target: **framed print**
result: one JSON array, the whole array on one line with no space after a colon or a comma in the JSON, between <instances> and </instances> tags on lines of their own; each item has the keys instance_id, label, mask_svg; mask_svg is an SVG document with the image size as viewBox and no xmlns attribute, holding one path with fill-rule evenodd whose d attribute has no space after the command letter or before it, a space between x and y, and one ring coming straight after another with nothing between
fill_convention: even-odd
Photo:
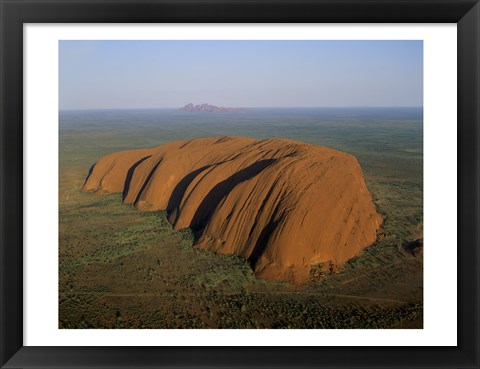
<instances>
[{"instance_id":1,"label":"framed print","mask_svg":"<svg viewBox=\"0 0 480 369\"><path fill-rule=\"evenodd\" d=\"M307 367L478 368L478 222L479 26L480 6L477 1L348 1L172 2L168 1L26 2L2 0L1 105L1 367Z\"/></svg>"}]
</instances>

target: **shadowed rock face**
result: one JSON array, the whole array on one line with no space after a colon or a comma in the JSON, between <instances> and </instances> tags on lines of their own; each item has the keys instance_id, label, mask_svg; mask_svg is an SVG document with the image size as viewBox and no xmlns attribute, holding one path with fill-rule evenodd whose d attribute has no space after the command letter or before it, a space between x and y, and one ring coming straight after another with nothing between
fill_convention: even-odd
<instances>
[{"instance_id":1,"label":"shadowed rock face","mask_svg":"<svg viewBox=\"0 0 480 369\"><path fill-rule=\"evenodd\" d=\"M339 151L284 139L255 140L243 137L222 137L173 142L156 148L124 151L105 156L95 164L83 187L83 191L108 192L123 192L123 202L134 205L141 211L167 210L169 221L175 229L190 227L196 231L196 246L224 254L234 254L249 260L256 275L264 279L287 280L298 283L308 280L311 268L317 264L335 266L343 263L374 242L382 217L377 213L364 181L361 169L355 157Z\"/></svg>"}]
</instances>

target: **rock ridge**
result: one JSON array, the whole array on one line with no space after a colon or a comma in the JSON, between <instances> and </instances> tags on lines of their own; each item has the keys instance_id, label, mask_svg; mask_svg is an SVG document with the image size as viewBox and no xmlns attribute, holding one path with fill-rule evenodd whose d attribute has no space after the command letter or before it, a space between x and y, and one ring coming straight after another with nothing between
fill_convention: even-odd
<instances>
[{"instance_id":1,"label":"rock ridge","mask_svg":"<svg viewBox=\"0 0 480 369\"><path fill-rule=\"evenodd\" d=\"M241 108L219 107L214 105L211 105L206 103L199 105L194 105L193 103L189 103L183 107L178 110L192 112L242 112L247 110L243 108Z\"/></svg>"}]
</instances>

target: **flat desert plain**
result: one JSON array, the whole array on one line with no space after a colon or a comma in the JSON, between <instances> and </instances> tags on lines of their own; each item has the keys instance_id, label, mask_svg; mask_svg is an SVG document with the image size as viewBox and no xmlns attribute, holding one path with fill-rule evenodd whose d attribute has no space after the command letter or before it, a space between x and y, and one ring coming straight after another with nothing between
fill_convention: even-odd
<instances>
[{"instance_id":1,"label":"flat desert plain","mask_svg":"<svg viewBox=\"0 0 480 369\"><path fill-rule=\"evenodd\" d=\"M60 113L59 178L59 328L423 328L423 126L421 109L258 109L249 111L210 113L169 110L64 111ZM147 177L153 169L178 175L174 185ZM103 181L107 167L115 161L119 174ZM319 184L326 169L337 173L330 182ZM354 175L356 187L346 187L344 178ZM188 142L190 149L181 160L178 150ZM323 156L330 161L323 167L311 162ZM114 156L126 150L137 152L122 159ZM191 185L207 167L202 183ZM359 222L347 223L352 210ZM134 169L125 192L126 179L133 164ZM325 245L319 258L318 244ZM341 253L336 242L342 240Z\"/></svg>"}]
</instances>

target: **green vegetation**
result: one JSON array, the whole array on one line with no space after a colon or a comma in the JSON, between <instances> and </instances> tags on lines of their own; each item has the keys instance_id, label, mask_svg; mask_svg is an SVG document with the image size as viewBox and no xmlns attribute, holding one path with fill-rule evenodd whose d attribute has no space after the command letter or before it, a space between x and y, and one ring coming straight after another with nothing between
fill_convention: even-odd
<instances>
[{"instance_id":1,"label":"green vegetation","mask_svg":"<svg viewBox=\"0 0 480 369\"><path fill-rule=\"evenodd\" d=\"M64 328L417 328L423 325L423 261L401 251L401 244L423 236L423 138L421 121L337 121L316 126L313 122L295 125L280 116L254 128L245 115L241 115L238 123L211 122L207 125L177 121L170 125L159 125L154 121L135 125L102 123L94 119L86 119L80 124L60 125L59 242L59 327ZM156 146L171 140L224 134L244 135L257 137L284 137L327 146L350 152L358 158L378 210L385 218L376 243L334 272L324 266L312 267L310 284L299 287L285 283L260 280L254 276L248 262L235 256L221 255L192 247L194 236L190 229L173 230L166 218L165 212L139 212L133 206L121 204L121 194L101 195L79 192L89 168L100 157L111 152L137 147Z\"/></svg>"}]
</instances>

